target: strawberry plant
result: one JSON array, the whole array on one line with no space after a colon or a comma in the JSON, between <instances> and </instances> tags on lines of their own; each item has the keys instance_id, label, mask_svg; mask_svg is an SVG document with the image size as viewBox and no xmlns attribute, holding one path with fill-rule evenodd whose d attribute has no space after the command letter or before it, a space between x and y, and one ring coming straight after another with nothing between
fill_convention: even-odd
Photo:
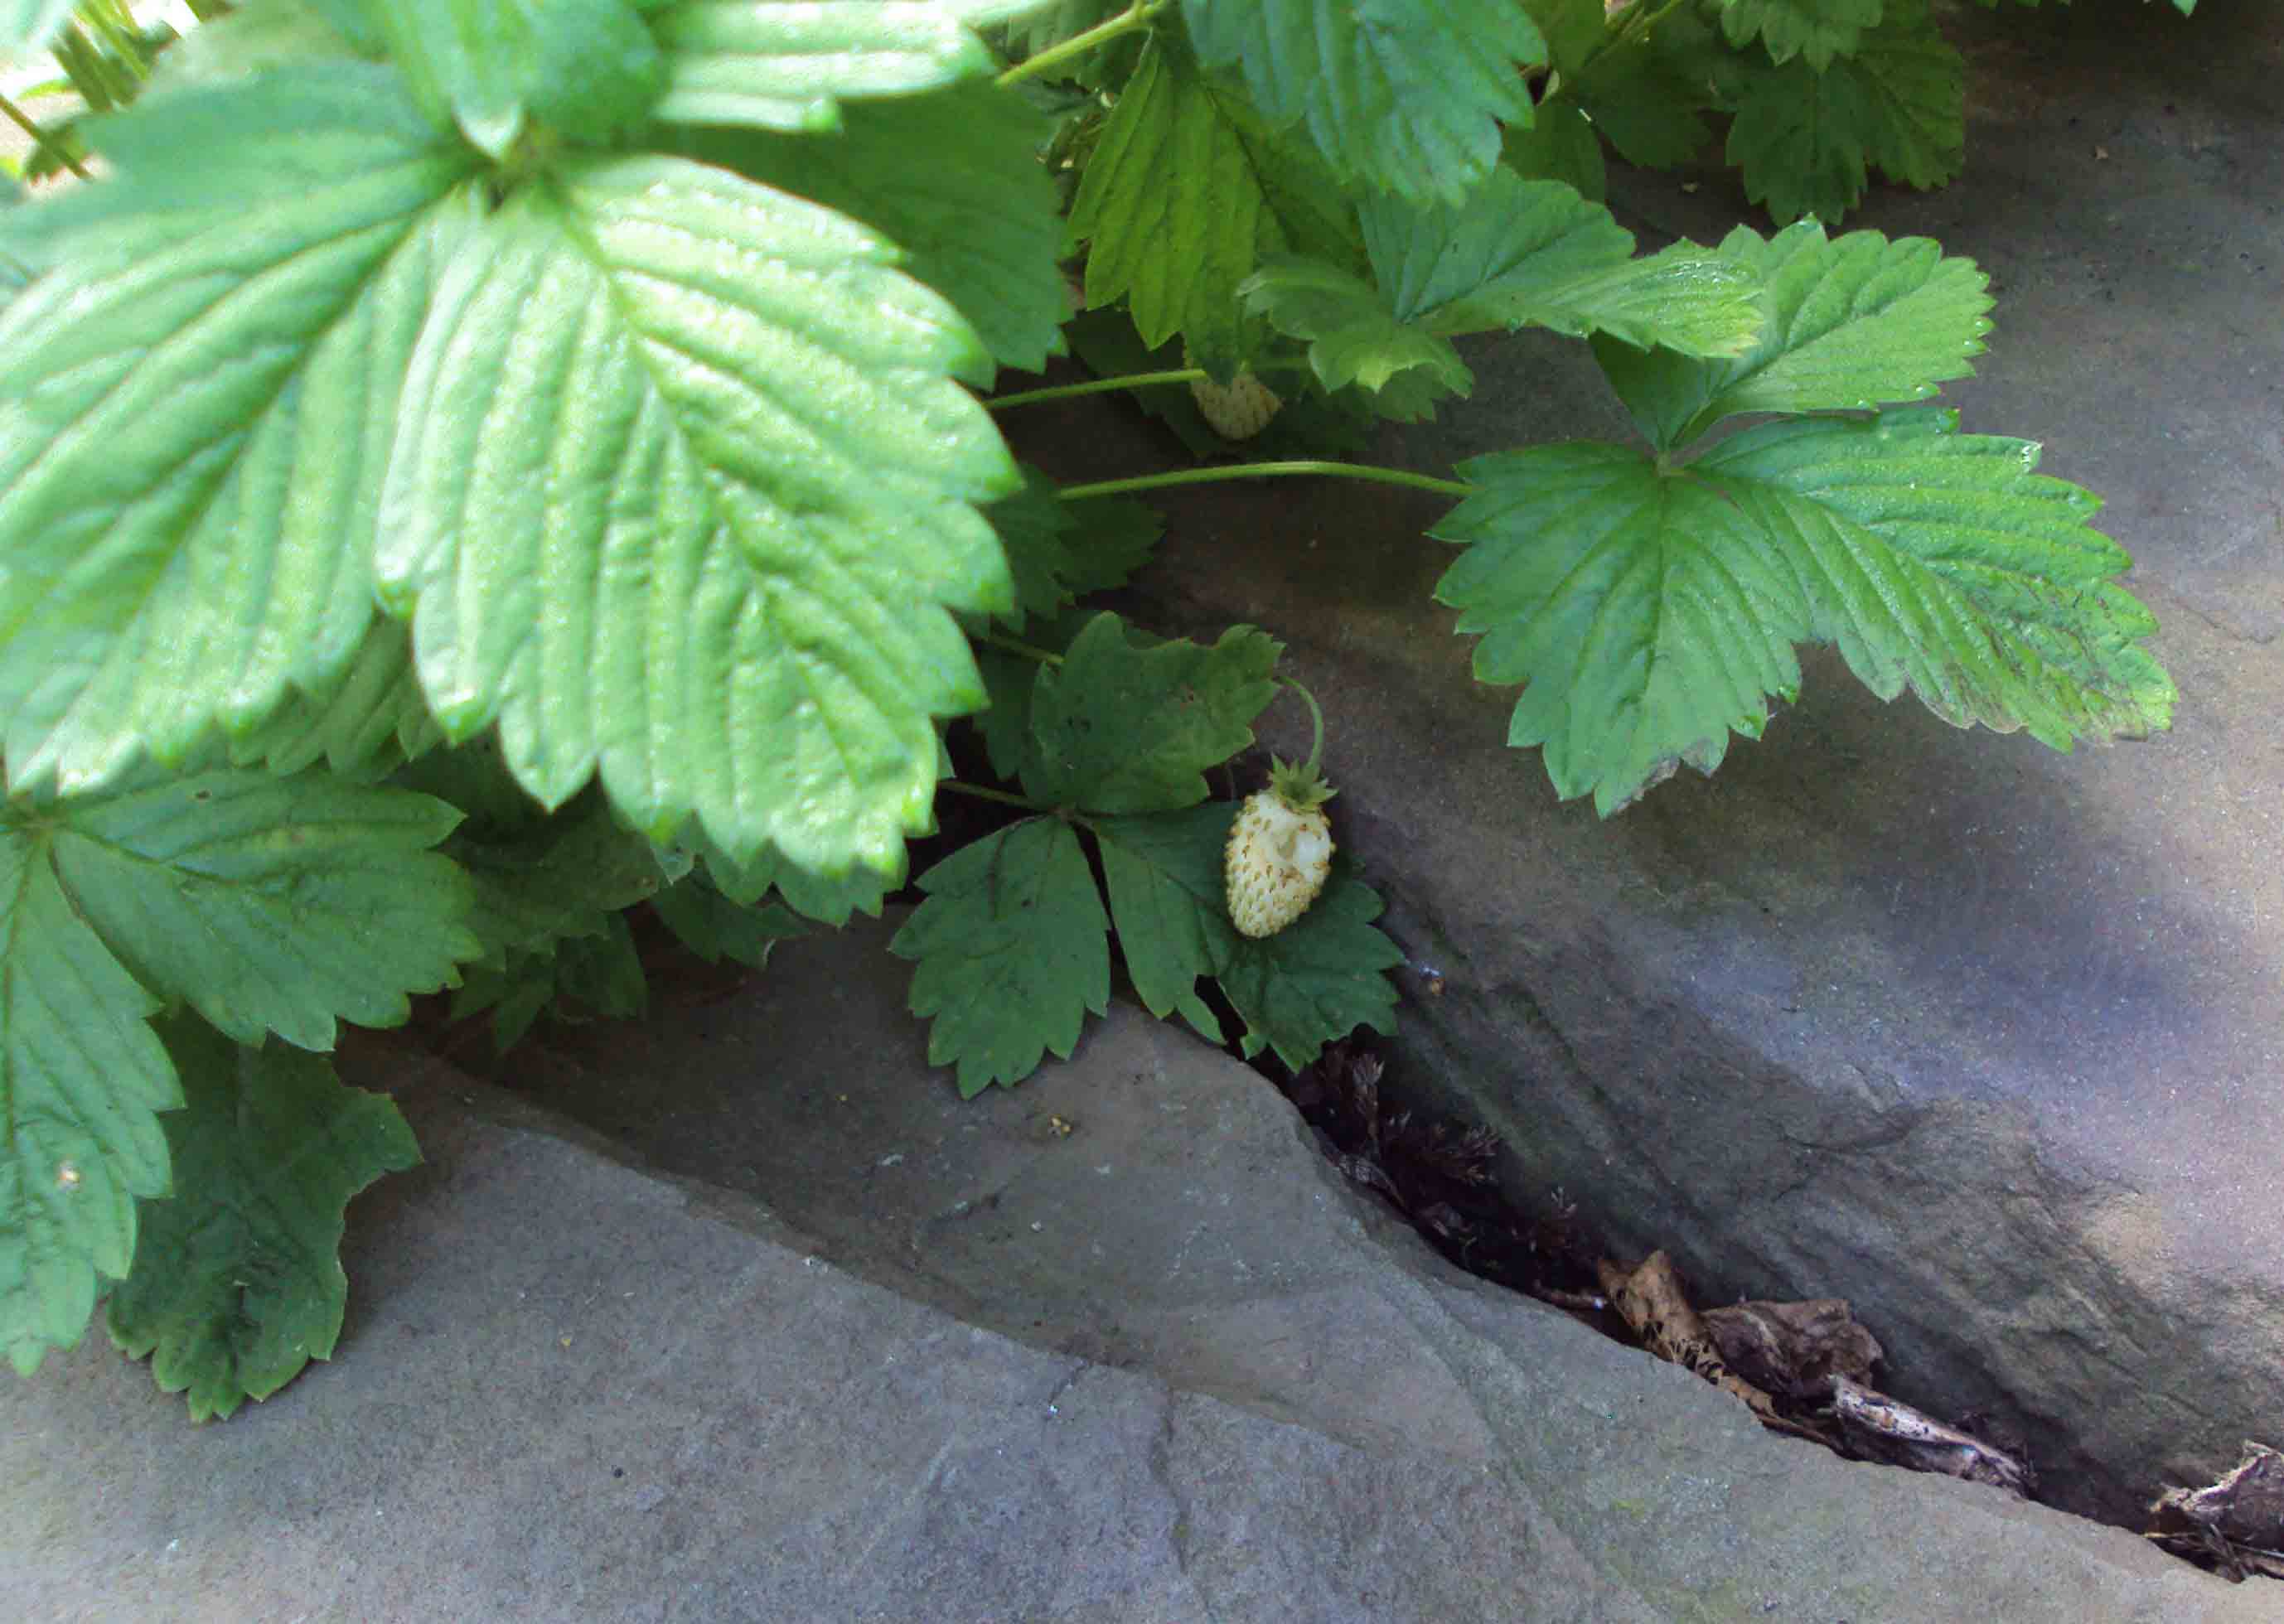
<instances>
[{"instance_id":1,"label":"strawberry plant","mask_svg":"<svg viewBox=\"0 0 2284 1624\"><path fill-rule=\"evenodd\" d=\"M1709 772L1799 686L1796 644L1831 643L1873 690L2058 746L2164 726L2173 694L2089 493L2038 472L2035 444L1965 431L1927 397L1968 370L1990 324L1983 277L1934 244L1797 223L1644 254L1598 200L1601 142L1648 163L1693 152L1715 115L1776 215L1836 215L1870 163L1915 184L1940 178L1957 77L1917 0L253 0L152 54L113 111L41 141L67 174L0 213L0 1345L22 1371L78 1339L103 1292L109 1333L204 1417L268 1394L335 1343L347 1285L335 1258L345 1201L417 1151L392 1105L341 1086L325 1058L342 1021L387 1026L436 989L510 1043L538 1019L633 1012L646 996L631 908L708 958L760 964L786 933L881 910L948 792L1005 816L912 880L922 898L895 937L936 1060L971 1094L1069 1052L1111 990L1111 933L1148 1008L1294 1066L1396 1008L1378 897L1334 852L1316 752L1241 807L1208 790L1279 689L1279 644L1258 629L1170 641L1083 602L1143 568L1159 533L1147 490L1223 478L1362 478L1414 487L1451 504L1428 535L1457 551L1438 590L1557 791L1612 814L1684 763ZM1642 442L1526 445L1435 477L1362 461L1374 423L1429 418L1473 386L1456 340L1529 325L1587 340ZM1067 487L1011 458L994 414L1125 391L1203 454L1201 465ZM1769 134L1779 83L1860 117L1847 153ZM1100 377L993 392L1075 350ZM67 7L12 12L18 47L51 38Z\"/></svg>"}]
</instances>

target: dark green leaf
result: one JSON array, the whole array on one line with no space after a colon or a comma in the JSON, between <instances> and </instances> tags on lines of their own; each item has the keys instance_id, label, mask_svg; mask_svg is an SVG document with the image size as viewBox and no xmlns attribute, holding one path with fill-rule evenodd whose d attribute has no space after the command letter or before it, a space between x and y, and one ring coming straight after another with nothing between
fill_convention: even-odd
<instances>
[{"instance_id":1,"label":"dark green leaf","mask_svg":"<svg viewBox=\"0 0 2284 1624\"><path fill-rule=\"evenodd\" d=\"M1196 981L1232 958L1239 938L1229 919L1224 891L1223 854L1238 804L1216 800L1176 812L1099 820L1094 824L1120 947L1136 992L1154 1015L1162 1019L1177 1011L1208 1042L1223 1042L1219 1019L1197 994Z\"/></svg>"},{"instance_id":2,"label":"dark green leaf","mask_svg":"<svg viewBox=\"0 0 2284 1624\"><path fill-rule=\"evenodd\" d=\"M512 827L489 838L457 837L448 848L465 867L476 889L476 928L483 947L477 962L489 969L504 969L512 953L545 953L564 939L602 936L622 910L659 894L689 869L687 855L663 855L651 842L618 826L605 802L594 797L579 808L515 832Z\"/></svg>"},{"instance_id":3,"label":"dark green leaf","mask_svg":"<svg viewBox=\"0 0 2284 1624\"><path fill-rule=\"evenodd\" d=\"M956 1064L960 1095L970 1098L995 1082L1011 1086L1031 1074L1047 1051L1067 1059L1074 1050L1086 1015L1106 1011L1110 989L1107 920L1093 877L1073 830L1059 819L1028 819L960 849L920 877L918 884L930 895L891 941L891 952L917 962L909 1002L913 1014L932 1019L928 1054L933 1065Z\"/></svg>"},{"instance_id":4,"label":"dark green leaf","mask_svg":"<svg viewBox=\"0 0 2284 1624\"><path fill-rule=\"evenodd\" d=\"M1531 124L1508 126L1502 144L1502 164L1526 180L1547 180L1566 183L1590 200L1600 202L1606 197L1607 177L1598 124L1588 118L1578 101L1568 92L1538 104Z\"/></svg>"},{"instance_id":5,"label":"dark green leaf","mask_svg":"<svg viewBox=\"0 0 2284 1624\"><path fill-rule=\"evenodd\" d=\"M1834 58L1855 55L1866 33L1881 20L1882 0L1718 0L1724 30L1733 45L1745 46L1758 37L1772 61L1782 64L1798 54L1815 70L1822 71Z\"/></svg>"},{"instance_id":6,"label":"dark green leaf","mask_svg":"<svg viewBox=\"0 0 2284 1624\"><path fill-rule=\"evenodd\" d=\"M755 968L763 967L777 941L805 933L804 928L791 912L780 906L745 906L732 902L696 873L652 897L651 906L686 949L708 964L717 964L726 957Z\"/></svg>"},{"instance_id":7,"label":"dark green leaf","mask_svg":"<svg viewBox=\"0 0 2284 1624\"><path fill-rule=\"evenodd\" d=\"M1117 615L1096 616L1071 645L1061 667L1043 668L1031 703L1032 752L1021 773L1026 792L1043 804L1112 814L1164 810L1193 804L1208 793L1201 774L1251 743L1250 723L1275 694L1272 673L1281 645L1252 628L1232 628L1210 649L1185 640L1138 647Z\"/></svg>"},{"instance_id":8,"label":"dark green leaf","mask_svg":"<svg viewBox=\"0 0 2284 1624\"><path fill-rule=\"evenodd\" d=\"M1201 60L1212 66L1240 66L1255 100L1272 127L1301 127L1335 172L1404 196L1455 201L1489 173L1498 158L1501 124L1529 123L1532 115L1521 70L1545 61L1545 44L1527 12L1511 0L1184 0L1183 12Z\"/></svg>"},{"instance_id":9,"label":"dark green leaf","mask_svg":"<svg viewBox=\"0 0 2284 1624\"><path fill-rule=\"evenodd\" d=\"M381 1175L418 1165L418 1145L395 1104L386 1097L340 1085L326 1059L274 1043L260 1050L234 1044L193 1018L168 1020L163 1033L188 1104L164 1122L180 1194L144 1205L132 1270L111 1292L106 1319L113 1341L131 1358L149 1357L160 1392L186 1392L192 1421L230 1416L246 1398L267 1399L312 1360L331 1358L342 1324L348 1283L339 1260L347 1202Z\"/></svg>"},{"instance_id":10,"label":"dark green leaf","mask_svg":"<svg viewBox=\"0 0 2284 1624\"><path fill-rule=\"evenodd\" d=\"M1391 1036L1396 1030L1396 990L1384 972L1404 961L1401 949L1372 923L1383 908L1375 892L1348 876L1345 863L1338 863L1325 892L1297 921L1271 937L1252 939L1232 935L1232 948L1215 967L1218 982L1247 1026L1240 1047L1248 1058L1267 1047L1295 1072L1315 1061L1326 1043L1349 1035L1359 1025Z\"/></svg>"}]
</instances>

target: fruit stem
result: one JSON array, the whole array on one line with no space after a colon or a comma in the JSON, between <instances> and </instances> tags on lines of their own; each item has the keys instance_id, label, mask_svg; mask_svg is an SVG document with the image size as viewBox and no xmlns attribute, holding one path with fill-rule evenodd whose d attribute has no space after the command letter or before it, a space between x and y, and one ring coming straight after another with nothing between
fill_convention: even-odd
<instances>
[{"instance_id":1,"label":"fruit stem","mask_svg":"<svg viewBox=\"0 0 2284 1624\"><path fill-rule=\"evenodd\" d=\"M1188 469L1064 488L1059 494L1065 502L1146 490L1231 480L1306 475L1348 477L1408 487L1462 499L1476 494L1474 486L1395 468L1319 460L1296 460Z\"/></svg>"},{"instance_id":2,"label":"fruit stem","mask_svg":"<svg viewBox=\"0 0 2284 1624\"><path fill-rule=\"evenodd\" d=\"M1324 717L1320 707L1308 689L1297 682L1287 678L1282 680L1284 685L1299 694L1311 712L1313 728L1311 753L1302 770L1303 777L1312 779L1317 777L1325 731Z\"/></svg>"},{"instance_id":3,"label":"fruit stem","mask_svg":"<svg viewBox=\"0 0 2284 1624\"><path fill-rule=\"evenodd\" d=\"M1047 812L1054 809L1026 797L985 786L971 785L954 779L943 779L938 782L937 788L1007 805L1035 812Z\"/></svg>"},{"instance_id":4,"label":"fruit stem","mask_svg":"<svg viewBox=\"0 0 2284 1624\"><path fill-rule=\"evenodd\" d=\"M1082 56L1110 40L1145 26L1171 0L1138 0L1115 17L1035 55L1001 74L996 82L1002 89L1061 66L1064 61Z\"/></svg>"}]
</instances>

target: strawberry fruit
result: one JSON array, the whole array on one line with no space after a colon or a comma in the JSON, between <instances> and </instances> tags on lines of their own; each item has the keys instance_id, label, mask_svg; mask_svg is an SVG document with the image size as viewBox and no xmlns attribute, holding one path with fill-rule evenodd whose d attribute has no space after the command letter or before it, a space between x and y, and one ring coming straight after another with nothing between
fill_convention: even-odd
<instances>
[{"instance_id":1,"label":"strawberry fruit","mask_svg":"<svg viewBox=\"0 0 2284 1624\"><path fill-rule=\"evenodd\" d=\"M1200 410L1215 431L1225 440L1242 441L1258 434L1281 409L1281 399L1253 372L1242 370L1226 386L1205 379L1193 381L1189 386ZM1184 353L1185 365L1195 365L1186 345Z\"/></svg>"},{"instance_id":2,"label":"strawberry fruit","mask_svg":"<svg viewBox=\"0 0 2284 1624\"><path fill-rule=\"evenodd\" d=\"M1241 934L1256 939L1275 935L1300 918L1327 883L1334 847L1323 803L1337 792L1320 777L1318 766L1323 738L1322 714L1312 696L1297 684L1290 683L1310 706L1315 726L1311 756L1298 768L1273 756L1270 786L1248 797L1233 823L1224 849L1225 900L1232 922Z\"/></svg>"}]
</instances>

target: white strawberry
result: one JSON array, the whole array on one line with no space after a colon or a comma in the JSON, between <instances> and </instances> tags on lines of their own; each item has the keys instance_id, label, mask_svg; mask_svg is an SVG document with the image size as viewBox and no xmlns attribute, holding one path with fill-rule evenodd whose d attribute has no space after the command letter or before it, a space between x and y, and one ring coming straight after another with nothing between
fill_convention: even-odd
<instances>
[{"instance_id":1,"label":"white strawberry","mask_svg":"<svg viewBox=\"0 0 2284 1624\"><path fill-rule=\"evenodd\" d=\"M1231 441L1247 440L1261 433L1282 406L1281 399L1250 371L1240 371L1227 386L1206 379L1193 381L1189 387L1203 416L1218 434ZM1185 367L1196 364L1186 345L1183 352Z\"/></svg>"},{"instance_id":2,"label":"white strawberry","mask_svg":"<svg viewBox=\"0 0 2284 1624\"><path fill-rule=\"evenodd\" d=\"M1306 764L1296 768L1273 756L1270 787L1249 796L1232 826L1224 851L1225 898L1232 921L1241 934L1259 939L1280 933L1302 915L1326 886L1334 847L1323 803L1336 792L1320 777L1318 768L1323 737L1322 712L1306 690L1289 683L1309 705L1314 719L1313 751Z\"/></svg>"}]
</instances>

